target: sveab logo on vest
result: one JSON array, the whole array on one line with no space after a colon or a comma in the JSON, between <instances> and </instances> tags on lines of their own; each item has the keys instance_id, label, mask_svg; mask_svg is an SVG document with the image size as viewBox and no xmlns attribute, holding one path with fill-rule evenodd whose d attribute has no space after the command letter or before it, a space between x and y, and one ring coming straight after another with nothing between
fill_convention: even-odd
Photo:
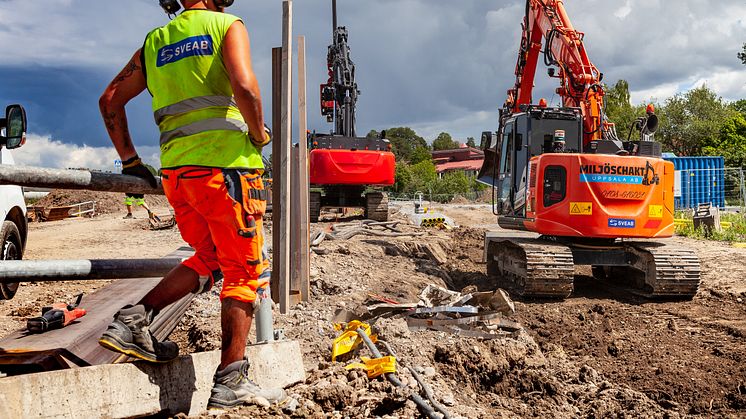
<instances>
[{"instance_id":1,"label":"sveab logo on vest","mask_svg":"<svg viewBox=\"0 0 746 419\"><path fill-rule=\"evenodd\" d=\"M211 35L202 35L187 38L179 42L160 48L158 54L157 67L161 67L165 65L173 63L185 58L195 56L208 56L214 54L213 41Z\"/></svg>"}]
</instances>

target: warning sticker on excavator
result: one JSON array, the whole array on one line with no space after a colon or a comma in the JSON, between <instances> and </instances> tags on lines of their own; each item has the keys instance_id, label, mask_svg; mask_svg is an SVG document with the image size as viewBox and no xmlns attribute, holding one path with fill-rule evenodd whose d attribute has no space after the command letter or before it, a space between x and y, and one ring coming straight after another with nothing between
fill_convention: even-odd
<instances>
[{"instance_id":1,"label":"warning sticker on excavator","mask_svg":"<svg viewBox=\"0 0 746 419\"><path fill-rule=\"evenodd\" d=\"M592 215L592 210L593 206L592 202L570 202L570 215Z\"/></svg>"},{"instance_id":2,"label":"warning sticker on excavator","mask_svg":"<svg viewBox=\"0 0 746 419\"><path fill-rule=\"evenodd\" d=\"M663 218L663 206L661 205L649 205L649 210L648 212L649 218Z\"/></svg>"}]
</instances>

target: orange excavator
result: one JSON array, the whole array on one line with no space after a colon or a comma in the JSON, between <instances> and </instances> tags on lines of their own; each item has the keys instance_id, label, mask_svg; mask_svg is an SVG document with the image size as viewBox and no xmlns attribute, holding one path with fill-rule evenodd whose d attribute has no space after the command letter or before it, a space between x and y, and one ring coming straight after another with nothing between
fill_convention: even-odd
<instances>
[{"instance_id":1,"label":"orange excavator","mask_svg":"<svg viewBox=\"0 0 746 419\"><path fill-rule=\"evenodd\" d=\"M590 265L596 279L621 283L648 297L694 297L700 281L700 261L692 250L670 244L658 243L650 239L671 237L674 232L674 166L661 158L661 145L653 140L659 122L652 107L630 127L630 137L620 140L614 124L605 116L603 75L588 58L582 33L574 29L561 0L527 0L515 82L500 113L498 135L482 135L485 160L478 180L494 187L494 211L502 228L540 234L487 235L485 247L489 273L499 286L525 297L565 298L572 293L575 265ZM562 100L562 107L549 107L544 99L532 105L533 84L540 56L546 65L549 77L560 79L556 93ZM632 139L635 128L639 135Z\"/></svg>"}]
</instances>

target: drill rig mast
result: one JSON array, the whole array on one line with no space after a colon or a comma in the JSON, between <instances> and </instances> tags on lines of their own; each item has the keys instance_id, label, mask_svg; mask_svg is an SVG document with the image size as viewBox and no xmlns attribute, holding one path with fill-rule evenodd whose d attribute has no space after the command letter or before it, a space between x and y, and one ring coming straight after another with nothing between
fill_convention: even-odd
<instances>
[{"instance_id":1,"label":"drill rig mast","mask_svg":"<svg viewBox=\"0 0 746 419\"><path fill-rule=\"evenodd\" d=\"M337 26L337 13L336 0L332 0L333 26L333 42L328 48L327 62L329 78L326 84L321 85L321 105L322 115L327 117L328 122L334 122L335 126L333 134L349 137L356 137L355 118L357 98L360 93L355 78L355 66L350 56L350 49L348 43L348 32L346 27Z\"/></svg>"},{"instance_id":2,"label":"drill rig mast","mask_svg":"<svg viewBox=\"0 0 746 419\"><path fill-rule=\"evenodd\" d=\"M353 207L364 208L366 218L385 222L388 217L388 196L381 190L371 192L371 188L393 185L395 172L395 161L390 142L384 138L360 138L356 136L356 104L360 93L355 78L355 66L350 56L347 28L337 25L337 1L332 0L333 43L328 47L327 62L329 80L320 87L321 112L334 127L330 135L315 134L310 137L310 183L315 190L310 193L310 211L312 223L318 221L322 208L346 208Z\"/></svg>"}]
</instances>

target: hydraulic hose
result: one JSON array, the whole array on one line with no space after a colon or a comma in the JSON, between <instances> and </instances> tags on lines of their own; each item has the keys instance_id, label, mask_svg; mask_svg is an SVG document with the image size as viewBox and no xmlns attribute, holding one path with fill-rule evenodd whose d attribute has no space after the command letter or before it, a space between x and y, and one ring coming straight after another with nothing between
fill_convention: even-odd
<instances>
[{"instance_id":1,"label":"hydraulic hose","mask_svg":"<svg viewBox=\"0 0 746 419\"><path fill-rule=\"evenodd\" d=\"M435 411L435 409L428 404L422 397L413 393L409 396L415 404L421 409L422 413L431 419L442 419L441 414ZM362 328L357 329L358 335L373 354L376 359L384 357ZM403 384L394 373L386 373L385 376L390 383L397 387L402 388L405 386Z\"/></svg>"}]
</instances>

